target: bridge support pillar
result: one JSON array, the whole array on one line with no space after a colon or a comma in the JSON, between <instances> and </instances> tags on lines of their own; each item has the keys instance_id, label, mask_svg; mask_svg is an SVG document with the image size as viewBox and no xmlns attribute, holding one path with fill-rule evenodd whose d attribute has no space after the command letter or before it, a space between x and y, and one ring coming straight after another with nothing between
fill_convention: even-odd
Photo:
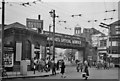
<instances>
[{"instance_id":1,"label":"bridge support pillar","mask_svg":"<svg viewBox=\"0 0 120 81\"><path fill-rule=\"evenodd\" d=\"M87 61L87 54L86 49L82 49L84 50L78 50L75 55L75 59L77 60L77 59L82 61L83 63L86 59Z\"/></svg>"},{"instance_id":2,"label":"bridge support pillar","mask_svg":"<svg viewBox=\"0 0 120 81\"><path fill-rule=\"evenodd\" d=\"M78 60L84 61L83 60L83 53L85 52L81 51L78 50L75 55L75 59Z\"/></svg>"}]
</instances>

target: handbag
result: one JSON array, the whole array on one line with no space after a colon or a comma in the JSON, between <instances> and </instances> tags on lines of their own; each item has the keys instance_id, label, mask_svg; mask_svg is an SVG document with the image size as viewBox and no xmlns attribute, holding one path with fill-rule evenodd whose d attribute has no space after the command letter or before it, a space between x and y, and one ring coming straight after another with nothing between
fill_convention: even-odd
<instances>
[{"instance_id":1,"label":"handbag","mask_svg":"<svg viewBox=\"0 0 120 81\"><path fill-rule=\"evenodd\" d=\"M84 71L82 74L83 79L85 76L86 78L86 73Z\"/></svg>"}]
</instances>

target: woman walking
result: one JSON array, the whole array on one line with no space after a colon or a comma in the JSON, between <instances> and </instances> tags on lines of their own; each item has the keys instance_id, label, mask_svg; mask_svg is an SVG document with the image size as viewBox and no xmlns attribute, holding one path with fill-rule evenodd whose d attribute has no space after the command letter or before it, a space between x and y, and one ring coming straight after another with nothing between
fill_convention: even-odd
<instances>
[{"instance_id":1,"label":"woman walking","mask_svg":"<svg viewBox=\"0 0 120 81\"><path fill-rule=\"evenodd\" d=\"M85 80L87 80L89 75L88 64L88 62L86 60L84 63L84 70L85 76Z\"/></svg>"},{"instance_id":2,"label":"woman walking","mask_svg":"<svg viewBox=\"0 0 120 81\"><path fill-rule=\"evenodd\" d=\"M64 78L67 76L64 75L65 71L65 64L63 60L62 59L61 68L61 72L62 76L60 77Z\"/></svg>"}]
</instances>

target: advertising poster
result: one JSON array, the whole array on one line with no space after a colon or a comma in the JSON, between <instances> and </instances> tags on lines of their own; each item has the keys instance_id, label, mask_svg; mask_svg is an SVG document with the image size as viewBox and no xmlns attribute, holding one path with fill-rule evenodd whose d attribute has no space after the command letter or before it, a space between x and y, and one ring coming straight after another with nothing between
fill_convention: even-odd
<instances>
[{"instance_id":1,"label":"advertising poster","mask_svg":"<svg viewBox=\"0 0 120 81\"><path fill-rule=\"evenodd\" d=\"M13 55L14 57L13 47L4 47L5 53L3 56L4 63L5 67L13 67Z\"/></svg>"}]
</instances>

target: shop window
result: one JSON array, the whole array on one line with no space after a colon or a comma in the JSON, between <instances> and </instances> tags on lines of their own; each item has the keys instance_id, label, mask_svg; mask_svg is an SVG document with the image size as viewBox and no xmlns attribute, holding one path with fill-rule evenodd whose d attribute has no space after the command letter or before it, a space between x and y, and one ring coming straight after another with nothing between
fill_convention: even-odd
<instances>
[{"instance_id":1,"label":"shop window","mask_svg":"<svg viewBox=\"0 0 120 81\"><path fill-rule=\"evenodd\" d=\"M27 40L23 43L22 47L23 45L23 53L22 58L23 60L27 59L31 59L31 42L28 40Z\"/></svg>"},{"instance_id":2,"label":"shop window","mask_svg":"<svg viewBox=\"0 0 120 81\"><path fill-rule=\"evenodd\" d=\"M27 40L26 43L26 57L29 59L31 59L31 44L29 40Z\"/></svg>"},{"instance_id":3,"label":"shop window","mask_svg":"<svg viewBox=\"0 0 120 81\"><path fill-rule=\"evenodd\" d=\"M120 26L115 26L116 30L118 28L120 28Z\"/></svg>"},{"instance_id":4,"label":"shop window","mask_svg":"<svg viewBox=\"0 0 120 81\"><path fill-rule=\"evenodd\" d=\"M35 53L35 58L39 59L40 55L40 45L37 41L35 44L34 50L35 48L34 55Z\"/></svg>"}]
</instances>

